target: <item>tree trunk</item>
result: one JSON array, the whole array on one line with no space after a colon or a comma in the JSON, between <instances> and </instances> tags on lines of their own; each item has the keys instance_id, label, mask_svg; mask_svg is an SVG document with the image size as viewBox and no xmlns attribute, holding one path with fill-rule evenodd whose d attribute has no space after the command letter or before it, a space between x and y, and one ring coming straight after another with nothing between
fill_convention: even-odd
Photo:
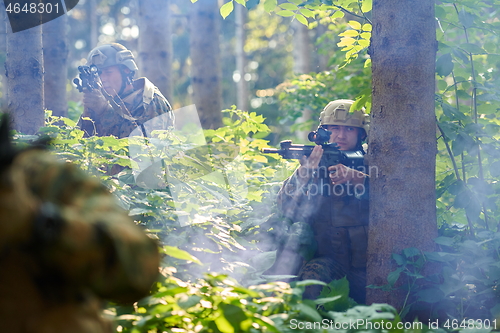
<instances>
[{"instance_id":1,"label":"tree trunk","mask_svg":"<svg viewBox=\"0 0 500 333\"><path fill-rule=\"evenodd\" d=\"M40 25L26 30L15 33L9 32L7 38L6 74L8 83L8 107L13 119L14 129L24 134L35 134L44 123L43 94L43 71L42 44L42 29Z\"/></svg>"},{"instance_id":2,"label":"tree trunk","mask_svg":"<svg viewBox=\"0 0 500 333\"><path fill-rule=\"evenodd\" d=\"M67 77L68 44L67 33L67 14L42 25L43 35L43 46L44 76L44 95L45 109L52 110L54 115L67 117L68 109L66 93Z\"/></svg>"},{"instance_id":3,"label":"tree trunk","mask_svg":"<svg viewBox=\"0 0 500 333\"><path fill-rule=\"evenodd\" d=\"M240 75L240 79L237 83L237 107L241 110L249 111L249 99L248 82L244 79L247 64L247 60L246 55L244 49L246 38L246 18L248 10L244 7L240 5L236 5L235 11L236 39L235 47L236 61L236 68Z\"/></svg>"},{"instance_id":4,"label":"tree trunk","mask_svg":"<svg viewBox=\"0 0 500 333\"><path fill-rule=\"evenodd\" d=\"M193 99L200 117L202 127L206 129L219 127L222 123L221 107L222 103L221 73L219 39L219 23L220 15L218 11L218 5L216 0L202 0L195 3L190 6L190 15L189 19L190 37L191 75L191 84L193 91Z\"/></svg>"},{"instance_id":5,"label":"tree trunk","mask_svg":"<svg viewBox=\"0 0 500 333\"><path fill-rule=\"evenodd\" d=\"M312 72L312 61L311 42L309 34L309 29L304 25L295 19L292 23L293 31L294 31L293 38L294 74L306 74ZM297 119L295 123L304 123L310 120L312 115L312 110L306 107L302 112L302 116ZM308 134L312 128L310 128L296 132L296 135L303 141L308 141Z\"/></svg>"},{"instance_id":6,"label":"tree trunk","mask_svg":"<svg viewBox=\"0 0 500 333\"><path fill-rule=\"evenodd\" d=\"M90 23L90 37L89 35L90 41L90 46L89 50L97 46L99 34L99 25L97 11L97 7L96 0L89 0L88 8L89 10L88 15Z\"/></svg>"},{"instance_id":7,"label":"tree trunk","mask_svg":"<svg viewBox=\"0 0 500 333\"><path fill-rule=\"evenodd\" d=\"M386 285L388 275L394 268L391 253L400 253L404 248L415 247L423 251L432 251L434 247L433 239L437 236L435 186L436 129L434 107L436 38L435 33L434 0L409 1L393 0L375 0L373 4L373 32L370 50L373 75L372 88L373 98L368 158L371 167L370 200L370 224L368 254L368 285ZM379 289L368 289L367 303L388 303L400 309L404 300L404 294L396 292L385 292Z\"/></svg>"},{"instance_id":8,"label":"tree trunk","mask_svg":"<svg viewBox=\"0 0 500 333\"><path fill-rule=\"evenodd\" d=\"M151 80L170 101L172 97L172 72L171 68L172 58L171 23L169 16L169 1L163 0L141 0L139 3L139 28L140 32L139 45L139 68L143 76Z\"/></svg>"},{"instance_id":9,"label":"tree trunk","mask_svg":"<svg viewBox=\"0 0 500 333\"><path fill-rule=\"evenodd\" d=\"M5 68L5 59L7 51L7 33L9 30L10 25L6 11L1 11L0 16L0 48L1 58L4 60L0 64L1 68ZM5 109L7 105L7 101L8 89L6 74L4 70L0 70L0 80L1 84L0 95L1 93L0 102L0 109Z\"/></svg>"},{"instance_id":10,"label":"tree trunk","mask_svg":"<svg viewBox=\"0 0 500 333\"><path fill-rule=\"evenodd\" d=\"M294 73L299 74L310 73L312 70L312 50L308 27L307 27L295 19L292 23L293 31L294 31L293 38Z\"/></svg>"}]
</instances>

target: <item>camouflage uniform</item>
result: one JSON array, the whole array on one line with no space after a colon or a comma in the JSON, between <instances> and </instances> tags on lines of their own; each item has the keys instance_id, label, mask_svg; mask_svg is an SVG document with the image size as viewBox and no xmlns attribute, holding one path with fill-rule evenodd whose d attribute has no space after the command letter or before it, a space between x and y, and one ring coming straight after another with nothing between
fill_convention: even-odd
<instances>
[{"instance_id":1,"label":"camouflage uniform","mask_svg":"<svg viewBox=\"0 0 500 333\"><path fill-rule=\"evenodd\" d=\"M130 113L122 114L108 105L107 110L100 112L101 116L96 116L94 110L86 108L79 121L79 126L85 133L86 137L94 135L103 136L113 135L119 138L127 137L135 128L140 127L144 132L143 124L161 115L168 113L172 115L172 109L169 103L154 84L146 78L141 78L133 81L134 90L131 94L120 97ZM173 125L173 116L169 117L161 117L161 121L167 123L163 124L159 124L156 128L167 128ZM81 119L88 116L92 121Z\"/></svg>"},{"instance_id":2,"label":"camouflage uniform","mask_svg":"<svg viewBox=\"0 0 500 333\"><path fill-rule=\"evenodd\" d=\"M300 178L297 170L290 178L286 180L278 195L278 207L283 217L293 222L288 233L293 236L299 223L302 234L300 243L289 236L278 248L276 262L267 273L282 275L297 275L299 280L314 279L328 283L334 279L340 279L346 276L350 283L350 296L359 303L364 303L366 282L366 254L368 238L368 179L364 180L363 193L357 193L353 184L334 185L329 181L325 184L316 172ZM349 110L355 101L349 100L337 100L329 103L320 114L320 126L332 125L358 127L358 136L355 150L363 151L361 144L369 129L369 116L362 110ZM323 286L307 286L304 297L309 298L318 298ZM309 179L305 185L298 179ZM366 166L361 166L362 170L367 170Z\"/></svg>"},{"instance_id":3,"label":"camouflage uniform","mask_svg":"<svg viewBox=\"0 0 500 333\"><path fill-rule=\"evenodd\" d=\"M290 250L285 247L280 250L279 259L275 267L281 266L278 273L297 275L300 280L315 279L328 283L332 280L347 276L350 283L350 295L359 303L364 303L366 280L366 258L369 208L367 195L357 196L344 185L331 190L331 196L315 195L310 195L307 187L318 183L318 178L314 176L306 186L300 186L295 174L286 180L278 195L278 207L285 217L293 221L308 223L314 236L315 250L310 259L303 255L287 256L282 253ZM317 298L323 286L311 286L306 289L305 298Z\"/></svg>"},{"instance_id":4,"label":"camouflage uniform","mask_svg":"<svg viewBox=\"0 0 500 333\"><path fill-rule=\"evenodd\" d=\"M132 302L147 295L158 274L159 256L156 242L149 238L128 216L117 204L108 190L95 179L88 176L72 164L59 162L48 152L38 149L29 149L5 158L4 145L0 149L0 238L0 321L0 331L12 333L96 333L113 332L110 322L101 318L101 298L121 302Z\"/></svg>"}]
</instances>

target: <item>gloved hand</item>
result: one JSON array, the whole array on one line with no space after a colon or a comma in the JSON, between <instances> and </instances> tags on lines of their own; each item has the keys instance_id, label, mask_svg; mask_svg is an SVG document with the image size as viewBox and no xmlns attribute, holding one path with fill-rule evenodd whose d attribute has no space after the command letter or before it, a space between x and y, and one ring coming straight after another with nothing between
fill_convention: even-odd
<instances>
[{"instance_id":1,"label":"gloved hand","mask_svg":"<svg viewBox=\"0 0 500 333\"><path fill-rule=\"evenodd\" d=\"M100 90L95 89L91 91L86 91L84 92L83 103L84 107L93 110L96 114L100 114L107 110L109 107L109 103L101 92Z\"/></svg>"}]
</instances>

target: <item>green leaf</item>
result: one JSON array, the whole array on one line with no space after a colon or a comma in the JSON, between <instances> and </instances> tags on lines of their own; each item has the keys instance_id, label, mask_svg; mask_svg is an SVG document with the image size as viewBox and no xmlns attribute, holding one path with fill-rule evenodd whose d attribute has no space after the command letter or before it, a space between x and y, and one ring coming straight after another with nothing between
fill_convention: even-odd
<instances>
[{"instance_id":1,"label":"green leaf","mask_svg":"<svg viewBox=\"0 0 500 333\"><path fill-rule=\"evenodd\" d=\"M324 309L328 311L344 311L348 309L350 304L349 299L349 282L345 276L341 279L332 281L326 286L324 286L320 294L320 298L325 299L330 298L334 298L336 299L323 304ZM335 297L339 297L338 299Z\"/></svg>"},{"instance_id":2,"label":"green leaf","mask_svg":"<svg viewBox=\"0 0 500 333\"><path fill-rule=\"evenodd\" d=\"M454 156L456 156L460 155L463 151L468 149L469 145L469 141L467 138L467 134L462 133L458 134L456 139L452 142L452 151Z\"/></svg>"},{"instance_id":3,"label":"green leaf","mask_svg":"<svg viewBox=\"0 0 500 333\"><path fill-rule=\"evenodd\" d=\"M308 21L303 15L297 14L296 13L295 17L298 21L307 27L309 23L308 22Z\"/></svg>"},{"instance_id":4,"label":"green leaf","mask_svg":"<svg viewBox=\"0 0 500 333\"><path fill-rule=\"evenodd\" d=\"M269 13L274 10L277 6L277 0L265 0L264 4L264 8L267 13Z\"/></svg>"},{"instance_id":5,"label":"green leaf","mask_svg":"<svg viewBox=\"0 0 500 333\"><path fill-rule=\"evenodd\" d=\"M246 7L246 1L244 0L235 0L237 3L245 7Z\"/></svg>"},{"instance_id":6,"label":"green leaf","mask_svg":"<svg viewBox=\"0 0 500 333\"><path fill-rule=\"evenodd\" d=\"M169 256L179 259L189 261L191 261L200 265L201 265L201 262L195 257L186 251L180 249L176 247L170 246L164 246L163 249L164 253L168 255Z\"/></svg>"},{"instance_id":7,"label":"green leaf","mask_svg":"<svg viewBox=\"0 0 500 333\"><path fill-rule=\"evenodd\" d=\"M313 13L311 10L305 8L301 8L300 10L299 8L299 12L306 17L313 18L315 17L314 11Z\"/></svg>"},{"instance_id":8,"label":"green leaf","mask_svg":"<svg viewBox=\"0 0 500 333\"><path fill-rule=\"evenodd\" d=\"M362 0L361 9L361 10L363 13L367 13L371 11L372 9L372 0Z\"/></svg>"},{"instance_id":9,"label":"green leaf","mask_svg":"<svg viewBox=\"0 0 500 333\"><path fill-rule=\"evenodd\" d=\"M296 309L298 310L301 315L313 322L321 322L322 318L320 314L313 308L303 303L300 303L296 305Z\"/></svg>"},{"instance_id":10,"label":"green leaf","mask_svg":"<svg viewBox=\"0 0 500 333\"><path fill-rule=\"evenodd\" d=\"M443 299L445 295L444 294L440 289L436 288L432 288L428 289L422 290L416 293L419 298L418 300L421 301L429 303L434 303L438 302Z\"/></svg>"},{"instance_id":11,"label":"green leaf","mask_svg":"<svg viewBox=\"0 0 500 333\"><path fill-rule=\"evenodd\" d=\"M337 295L337 296L323 298L319 298L315 300L314 299L315 304L322 305L328 303L333 302L343 297L341 295Z\"/></svg>"},{"instance_id":12,"label":"green leaf","mask_svg":"<svg viewBox=\"0 0 500 333\"><path fill-rule=\"evenodd\" d=\"M467 29L472 27L474 24L474 15L470 14L472 13L466 12L462 7L462 9L459 13L459 20L462 25Z\"/></svg>"},{"instance_id":13,"label":"green leaf","mask_svg":"<svg viewBox=\"0 0 500 333\"><path fill-rule=\"evenodd\" d=\"M352 20L348 22L348 25L353 29L357 30L361 30L361 23Z\"/></svg>"},{"instance_id":14,"label":"green leaf","mask_svg":"<svg viewBox=\"0 0 500 333\"><path fill-rule=\"evenodd\" d=\"M287 10L279 10L281 11L277 11L276 14L277 14L284 17L290 17L295 15L295 13L291 11Z\"/></svg>"},{"instance_id":15,"label":"green leaf","mask_svg":"<svg viewBox=\"0 0 500 333\"><path fill-rule=\"evenodd\" d=\"M490 172L491 176L496 178L499 177L500 177L500 161L496 161L491 164L490 165Z\"/></svg>"},{"instance_id":16,"label":"green leaf","mask_svg":"<svg viewBox=\"0 0 500 333\"><path fill-rule=\"evenodd\" d=\"M359 35L359 31L358 30L354 30L350 29L348 30L347 30L337 35L341 36L352 37L357 37Z\"/></svg>"},{"instance_id":17,"label":"green leaf","mask_svg":"<svg viewBox=\"0 0 500 333\"><path fill-rule=\"evenodd\" d=\"M240 331L240 323L247 319L247 317L244 312L241 308L232 304L222 304L219 306L222 311L224 316L234 329L235 327L236 331Z\"/></svg>"},{"instance_id":18,"label":"green leaf","mask_svg":"<svg viewBox=\"0 0 500 333\"><path fill-rule=\"evenodd\" d=\"M182 309L186 309L185 310L194 306L197 305L202 298L199 296L195 295L189 296L185 294L183 296L182 294L177 303Z\"/></svg>"},{"instance_id":19,"label":"green leaf","mask_svg":"<svg viewBox=\"0 0 500 333\"><path fill-rule=\"evenodd\" d=\"M487 53L484 49L477 45L470 43L465 43L460 45L461 48L471 54L483 54Z\"/></svg>"},{"instance_id":20,"label":"green leaf","mask_svg":"<svg viewBox=\"0 0 500 333\"><path fill-rule=\"evenodd\" d=\"M303 280L295 282L296 286L301 286L318 285L322 285L326 286L327 284L324 282L318 280L308 279L307 280Z\"/></svg>"},{"instance_id":21,"label":"green leaf","mask_svg":"<svg viewBox=\"0 0 500 333\"><path fill-rule=\"evenodd\" d=\"M224 5L220 7L220 12L221 16L225 19L228 15L230 15L234 8L234 4L233 1L230 1L224 4Z\"/></svg>"},{"instance_id":22,"label":"green leaf","mask_svg":"<svg viewBox=\"0 0 500 333\"><path fill-rule=\"evenodd\" d=\"M436 62L436 71L438 75L443 76L441 77L448 76L453 70L454 65L452 59L452 58L450 53L447 53L438 58Z\"/></svg>"},{"instance_id":23,"label":"green leaf","mask_svg":"<svg viewBox=\"0 0 500 333\"><path fill-rule=\"evenodd\" d=\"M472 198L470 190L467 189L457 194L454 201L454 207L459 208L465 208L469 205L472 200Z\"/></svg>"},{"instance_id":24,"label":"green leaf","mask_svg":"<svg viewBox=\"0 0 500 333\"><path fill-rule=\"evenodd\" d=\"M405 258L409 258L413 257L418 256L422 253L418 249L414 247L409 247L411 248L406 248L403 250L403 254L407 257Z\"/></svg>"},{"instance_id":25,"label":"green leaf","mask_svg":"<svg viewBox=\"0 0 500 333\"><path fill-rule=\"evenodd\" d=\"M227 319L225 316L221 315L213 321L215 322L215 323L220 332L229 333L234 333L235 331L235 329Z\"/></svg>"},{"instance_id":26,"label":"green leaf","mask_svg":"<svg viewBox=\"0 0 500 333\"><path fill-rule=\"evenodd\" d=\"M290 10L298 10L298 6L292 3L282 3L284 4L280 4L279 7L283 8L281 9Z\"/></svg>"},{"instance_id":27,"label":"green leaf","mask_svg":"<svg viewBox=\"0 0 500 333\"><path fill-rule=\"evenodd\" d=\"M400 266L404 265L406 262L406 261L405 257L399 254L394 254L396 253L392 254L392 258L396 261L397 265Z\"/></svg>"},{"instance_id":28,"label":"green leaf","mask_svg":"<svg viewBox=\"0 0 500 333\"><path fill-rule=\"evenodd\" d=\"M466 189L465 183L461 180L456 180L455 182L451 184L448 188L448 192L451 194L456 195Z\"/></svg>"},{"instance_id":29,"label":"green leaf","mask_svg":"<svg viewBox=\"0 0 500 333\"><path fill-rule=\"evenodd\" d=\"M397 281L398 280L400 275L404 268L400 267L394 271L389 273L387 279L388 283L390 286L394 286L394 285Z\"/></svg>"},{"instance_id":30,"label":"green leaf","mask_svg":"<svg viewBox=\"0 0 500 333\"><path fill-rule=\"evenodd\" d=\"M453 48L453 51L452 51L455 57L461 60L466 64L468 64L470 60L468 55L462 50L458 48Z\"/></svg>"},{"instance_id":31,"label":"green leaf","mask_svg":"<svg viewBox=\"0 0 500 333\"><path fill-rule=\"evenodd\" d=\"M438 244L448 246L452 246L454 243L454 239L449 237L440 236L440 237L435 238L434 242L435 241Z\"/></svg>"},{"instance_id":32,"label":"green leaf","mask_svg":"<svg viewBox=\"0 0 500 333\"><path fill-rule=\"evenodd\" d=\"M345 16L344 12L343 12L339 10L337 11L335 11L330 17L332 21L333 21L338 18L343 18Z\"/></svg>"}]
</instances>

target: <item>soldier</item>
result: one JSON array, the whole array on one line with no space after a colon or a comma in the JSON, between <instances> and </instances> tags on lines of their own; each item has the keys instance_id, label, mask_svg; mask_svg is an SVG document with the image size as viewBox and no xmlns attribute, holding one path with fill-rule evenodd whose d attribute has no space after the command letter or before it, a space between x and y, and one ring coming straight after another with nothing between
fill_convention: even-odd
<instances>
[{"instance_id":1,"label":"soldier","mask_svg":"<svg viewBox=\"0 0 500 333\"><path fill-rule=\"evenodd\" d=\"M154 84L146 78L133 79L135 73L138 69L131 51L126 49L123 45L116 43L97 46L89 54L87 61L87 66L95 65L98 69L103 89L85 90L83 99L84 111L79 121L80 128L85 132L85 136L104 136L113 135L119 138L127 137L136 128L140 128L144 136L149 136L144 126L147 121L157 118L162 124L153 126L157 129L166 129L173 124L173 113L169 103ZM82 119L88 117L93 121Z\"/></svg>"},{"instance_id":2,"label":"soldier","mask_svg":"<svg viewBox=\"0 0 500 333\"><path fill-rule=\"evenodd\" d=\"M0 331L12 333L109 333L113 331L110 321L103 319L101 312L102 298L118 302L133 302L147 295L158 275L159 259L157 244L140 229L117 204L107 189L94 178L88 176L71 163L58 162L46 149L35 146L20 151L13 148L10 141L6 116L0 126L0 268Z\"/></svg>"},{"instance_id":3,"label":"soldier","mask_svg":"<svg viewBox=\"0 0 500 333\"><path fill-rule=\"evenodd\" d=\"M298 243L289 238L279 250L277 259L273 267L268 273L298 275L299 280L314 279L328 283L334 279L339 279L346 276L350 283L350 296L359 303L364 303L366 282L366 261L368 214L367 174L359 170L352 169L340 164L328 167L331 183L330 197L319 194L317 169L323 153L322 147L318 144L309 157L301 159L301 165L290 178L286 180L278 195L278 207L284 216L294 222L288 232L296 238L299 234L301 239ZM364 152L362 142L366 139L369 126L369 117L361 110L351 111L353 100L337 100L329 103L322 111L320 117L320 125L332 133L329 142L338 144L340 150L350 151L357 150ZM317 298L323 286L307 286L304 297L309 298ZM311 241L306 240L309 233Z\"/></svg>"}]
</instances>

